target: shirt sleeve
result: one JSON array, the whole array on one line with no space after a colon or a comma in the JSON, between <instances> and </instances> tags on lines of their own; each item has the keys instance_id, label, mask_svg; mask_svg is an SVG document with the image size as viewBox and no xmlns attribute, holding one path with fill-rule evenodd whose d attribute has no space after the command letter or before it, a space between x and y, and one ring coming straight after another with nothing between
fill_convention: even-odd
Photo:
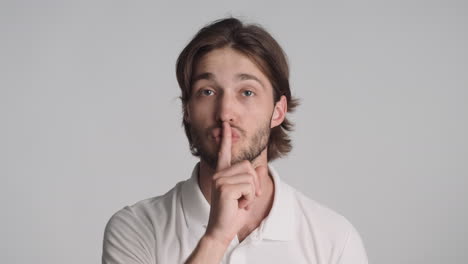
<instances>
[{"instance_id":1,"label":"shirt sleeve","mask_svg":"<svg viewBox=\"0 0 468 264\"><path fill-rule=\"evenodd\" d=\"M338 264L368 264L368 260L367 256L361 237L352 225L348 235L347 240L341 255L338 261Z\"/></svg>"},{"instance_id":2,"label":"shirt sleeve","mask_svg":"<svg viewBox=\"0 0 468 264\"><path fill-rule=\"evenodd\" d=\"M127 206L116 213L112 216L105 227L103 243L102 263L105 264L155 264L154 251L154 232L137 217L130 207Z\"/></svg>"}]
</instances>

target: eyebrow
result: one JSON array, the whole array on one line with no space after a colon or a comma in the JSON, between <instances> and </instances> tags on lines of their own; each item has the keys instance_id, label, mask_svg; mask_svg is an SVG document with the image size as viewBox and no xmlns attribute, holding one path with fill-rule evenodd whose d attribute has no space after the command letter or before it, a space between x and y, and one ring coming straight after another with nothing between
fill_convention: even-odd
<instances>
[{"instance_id":1,"label":"eyebrow","mask_svg":"<svg viewBox=\"0 0 468 264\"><path fill-rule=\"evenodd\" d=\"M236 75L236 79L241 80L253 80L257 82L264 88L265 88L265 87L261 80L259 79L255 76L250 74L245 73L241 73Z\"/></svg>"},{"instance_id":2,"label":"eyebrow","mask_svg":"<svg viewBox=\"0 0 468 264\"><path fill-rule=\"evenodd\" d=\"M194 83L200 80L215 80L215 78L213 74L209 72L206 72L199 74L192 79L192 83Z\"/></svg>"},{"instance_id":3,"label":"eyebrow","mask_svg":"<svg viewBox=\"0 0 468 264\"><path fill-rule=\"evenodd\" d=\"M265 87L261 80L255 76L250 74L244 73L238 73L240 74L236 74L235 78L233 79L241 81L248 80L252 80L258 82L264 89ZM197 75L192 79L192 83L194 83L200 80L203 80L216 81L215 75L212 73L208 72L204 72L202 73Z\"/></svg>"}]
</instances>

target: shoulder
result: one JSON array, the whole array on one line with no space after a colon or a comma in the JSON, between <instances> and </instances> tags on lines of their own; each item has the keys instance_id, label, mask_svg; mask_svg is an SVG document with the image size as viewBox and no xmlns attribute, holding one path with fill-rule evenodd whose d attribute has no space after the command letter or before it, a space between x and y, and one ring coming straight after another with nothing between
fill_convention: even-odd
<instances>
[{"instance_id":1,"label":"shoulder","mask_svg":"<svg viewBox=\"0 0 468 264\"><path fill-rule=\"evenodd\" d=\"M110 218L106 226L106 230L112 228L117 228L130 225L137 227L143 226L152 227L154 222L159 222L167 217L167 216L173 208L172 205L178 198L181 186L184 182L179 182L170 190L164 194L138 201L132 205L127 205L113 214Z\"/></svg>"},{"instance_id":2,"label":"shoulder","mask_svg":"<svg viewBox=\"0 0 468 264\"><path fill-rule=\"evenodd\" d=\"M292 187L285 183L283 183L284 188L289 190L288 192L291 194L292 198L296 205L296 215L301 219L305 220L310 223L320 226L320 229L327 233L331 236L339 236L348 231L353 227L351 223L342 215L334 210L331 209L323 204L312 199L308 197L304 194L298 190Z\"/></svg>"},{"instance_id":3,"label":"shoulder","mask_svg":"<svg viewBox=\"0 0 468 264\"><path fill-rule=\"evenodd\" d=\"M298 228L303 231L307 229L317 242L326 248L330 248L330 258L335 260L335 263L367 263L367 256L359 233L350 221L342 215L334 210L308 197L301 192L286 184L284 184L291 194L296 204L296 212ZM349 260L354 259L353 262Z\"/></svg>"},{"instance_id":4,"label":"shoulder","mask_svg":"<svg viewBox=\"0 0 468 264\"><path fill-rule=\"evenodd\" d=\"M172 189L163 195L145 199L138 202L132 205L124 207L113 214L107 222L104 232L102 262L107 263L155 263L154 249L156 244L156 237L157 229L161 229L161 225L168 221L168 217L171 213L171 205L177 198L182 181Z\"/></svg>"}]
</instances>

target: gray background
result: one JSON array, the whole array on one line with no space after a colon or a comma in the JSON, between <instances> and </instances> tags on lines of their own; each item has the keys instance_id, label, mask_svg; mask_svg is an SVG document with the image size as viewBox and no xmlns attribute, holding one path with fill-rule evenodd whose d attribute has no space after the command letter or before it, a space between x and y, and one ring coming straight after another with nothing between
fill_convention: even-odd
<instances>
[{"instance_id":1,"label":"gray background","mask_svg":"<svg viewBox=\"0 0 468 264\"><path fill-rule=\"evenodd\" d=\"M187 141L182 129L179 93L174 71L176 57L195 32L209 21L231 14L264 25L278 40L290 57L292 93L302 99L302 105L290 117L298 124L292 136L296 146L288 158L274 163L283 179L312 198L332 208L347 217L359 231L364 241L371 263L465 263L468 256L468 210L467 206L468 146L468 91L468 13L466 1L336 1L318 2L222 1L184 3L153 1L1 1L0 6L0 196L2 205L0 232L0 263L100 263L104 226L111 215L125 205L164 193L180 181L188 178L196 160L189 154Z\"/></svg>"}]
</instances>

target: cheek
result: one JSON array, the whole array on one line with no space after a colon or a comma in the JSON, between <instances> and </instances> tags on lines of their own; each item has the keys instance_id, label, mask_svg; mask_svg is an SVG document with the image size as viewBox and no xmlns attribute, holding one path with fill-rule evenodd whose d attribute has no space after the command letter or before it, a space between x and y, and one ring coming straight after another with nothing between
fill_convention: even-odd
<instances>
[{"instance_id":1,"label":"cheek","mask_svg":"<svg viewBox=\"0 0 468 264\"><path fill-rule=\"evenodd\" d=\"M214 112L213 108L212 107L209 103L204 103L202 104L198 104L194 106L191 106L189 110L190 112L190 117L192 121L196 122L202 120L204 120L210 117L211 117Z\"/></svg>"},{"instance_id":2,"label":"cheek","mask_svg":"<svg viewBox=\"0 0 468 264\"><path fill-rule=\"evenodd\" d=\"M247 115L257 116L258 117L262 117L267 116L269 119L271 116L271 114L273 110L273 106L272 102L264 100L257 100L256 102L252 101L245 105L244 109Z\"/></svg>"}]
</instances>

